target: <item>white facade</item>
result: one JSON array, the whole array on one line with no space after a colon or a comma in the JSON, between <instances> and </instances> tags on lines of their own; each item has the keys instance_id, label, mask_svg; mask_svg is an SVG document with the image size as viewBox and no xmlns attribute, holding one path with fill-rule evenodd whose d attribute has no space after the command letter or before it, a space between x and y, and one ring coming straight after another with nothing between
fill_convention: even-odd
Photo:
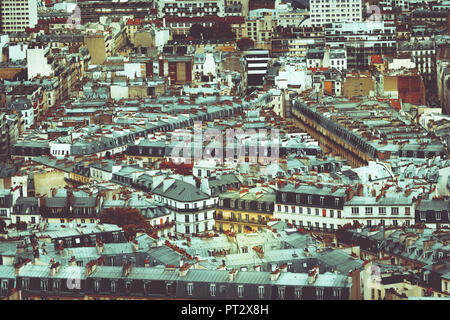
<instances>
[{"instance_id":1,"label":"white facade","mask_svg":"<svg viewBox=\"0 0 450 320\"><path fill-rule=\"evenodd\" d=\"M54 155L54 156L63 158L64 157L71 154L71 144L67 143L50 143L50 154Z\"/></svg>"},{"instance_id":2,"label":"white facade","mask_svg":"<svg viewBox=\"0 0 450 320\"><path fill-rule=\"evenodd\" d=\"M325 24L336 22L347 22L362 21L362 0L310 0L310 8L311 26L321 26Z\"/></svg>"},{"instance_id":3,"label":"white facade","mask_svg":"<svg viewBox=\"0 0 450 320\"><path fill-rule=\"evenodd\" d=\"M47 76L52 76L53 74L52 66L48 63L48 57L50 53L50 49L49 46L45 47L41 47L37 46L37 47L27 49L27 65L28 79L30 80L38 76L46 77Z\"/></svg>"},{"instance_id":4,"label":"white facade","mask_svg":"<svg viewBox=\"0 0 450 320\"><path fill-rule=\"evenodd\" d=\"M6 33L19 32L24 32L26 28L30 27L30 28L34 27L37 23L38 19L37 8L37 0L2 0L0 3L0 15L1 31Z\"/></svg>"},{"instance_id":5,"label":"white facade","mask_svg":"<svg viewBox=\"0 0 450 320\"><path fill-rule=\"evenodd\" d=\"M21 112L25 129L29 129L34 123L34 112L33 107L31 104L29 109L23 110Z\"/></svg>"},{"instance_id":6,"label":"white facade","mask_svg":"<svg viewBox=\"0 0 450 320\"><path fill-rule=\"evenodd\" d=\"M103 170L96 167L90 167L90 177L93 179L101 181L110 181L112 178L113 173L120 171L121 167L121 165L116 165L118 166L112 166L112 170L111 172L107 170Z\"/></svg>"},{"instance_id":7,"label":"white facade","mask_svg":"<svg viewBox=\"0 0 450 320\"><path fill-rule=\"evenodd\" d=\"M275 203L274 218L283 220L293 224L298 227L309 229L316 229L331 231L336 230L340 227L348 223L352 224L357 221L365 226L376 226L380 224L387 226L400 226L404 225L408 226L414 224L414 206L411 200L407 201L403 204L388 204L382 201L378 204L369 197L355 197L350 201L346 202L342 210L325 208L309 207L294 205L287 205L280 203ZM361 198L368 199L367 204L361 204Z\"/></svg>"},{"instance_id":8,"label":"white facade","mask_svg":"<svg viewBox=\"0 0 450 320\"><path fill-rule=\"evenodd\" d=\"M205 200L189 202L180 202L157 194L156 198L160 201L167 204L175 220L175 233L189 235L189 234L202 233L212 231L215 223L214 219L215 205L217 201L217 198L210 198Z\"/></svg>"},{"instance_id":9,"label":"white facade","mask_svg":"<svg viewBox=\"0 0 450 320\"><path fill-rule=\"evenodd\" d=\"M162 0L158 2L158 17L160 18L169 16L188 17L215 16L223 17L225 12L225 0Z\"/></svg>"},{"instance_id":10,"label":"white facade","mask_svg":"<svg viewBox=\"0 0 450 320\"><path fill-rule=\"evenodd\" d=\"M24 60L27 58L27 54L28 44L18 44L16 45L9 45L9 59L12 61L17 61Z\"/></svg>"},{"instance_id":11,"label":"white facade","mask_svg":"<svg viewBox=\"0 0 450 320\"><path fill-rule=\"evenodd\" d=\"M339 49L335 48L337 49L332 49L328 52L329 51L324 52L326 57L329 53L329 65L328 67L334 68L340 71L346 70L347 68L347 54L345 49Z\"/></svg>"}]
</instances>

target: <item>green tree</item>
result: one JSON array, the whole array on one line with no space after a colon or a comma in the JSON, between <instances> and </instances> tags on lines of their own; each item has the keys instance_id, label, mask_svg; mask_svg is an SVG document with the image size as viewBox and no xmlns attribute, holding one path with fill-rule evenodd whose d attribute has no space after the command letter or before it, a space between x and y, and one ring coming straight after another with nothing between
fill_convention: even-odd
<instances>
[{"instance_id":1,"label":"green tree","mask_svg":"<svg viewBox=\"0 0 450 320\"><path fill-rule=\"evenodd\" d=\"M189 34L192 38L197 39L201 39L203 35L204 37L205 31L205 27L199 24L193 24L190 29Z\"/></svg>"},{"instance_id":2,"label":"green tree","mask_svg":"<svg viewBox=\"0 0 450 320\"><path fill-rule=\"evenodd\" d=\"M238 40L236 44L240 51L250 48L252 48L254 45L254 41L252 39L248 38L240 38L242 39Z\"/></svg>"},{"instance_id":3,"label":"green tree","mask_svg":"<svg viewBox=\"0 0 450 320\"><path fill-rule=\"evenodd\" d=\"M137 231L147 231L151 228L148 222L138 209L128 208L107 208L101 213L100 218L101 223L109 224L113 224L117 225L123 229L127 238L134 237Z\"/></svg>"},{"instance_id":4,"label":"green tree","mask_svg":"<svg viewBox=\"0 0 450 320\"><path fill-rule=\"evenodd\" d=\"M212 29L212 36L216 39L234 39L235 35L232 31L232 29L229 23L223 22L218 22L214 23L211 29Z\"/></svg>"}]
</instances>

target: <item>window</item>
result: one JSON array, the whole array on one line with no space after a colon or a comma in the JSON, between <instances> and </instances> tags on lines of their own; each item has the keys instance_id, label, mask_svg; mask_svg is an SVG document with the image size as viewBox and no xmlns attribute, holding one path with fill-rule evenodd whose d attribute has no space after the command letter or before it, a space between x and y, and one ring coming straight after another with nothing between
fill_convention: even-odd
<instances>
[{"instance_id":1,"label":"window","mask_svg":"<svg viewBox=\"0 0 450 320\"><path fill-rule=\"evenodd\" d=\"M285 299L285 287L279 287L278 290L278 295L279 299Z\"/></svg>"},{"instance_id":2,"label":"window","mask_svg":"<svg viewBox=\"0 0 450 320\"><path fill-rule=\"evenodd\" d=\"M286 193L282 193L282 201L285 202L287 197L287 194Z\"/></svg>"},{"instance_id":3,"label":"window","mask_svg":"<svg viewBox=\"0 0 450 320\"><path fill-rule=\"evenodd\" d=\"M211 284L210 287L210 294L211 296L215 296L216 294L216 286L215 284Z\"/></svg>"},{"instance_id":4,"label":"window","mask_svg":"<svg viewBox=\"0 0 450 320\"><path fill-rule=\"evenodd\" d=\"M243 285L240 285L237 287L238 297L242 298L243 297L243 293L244 289Z\"/></svg>"},{"instance_id":5,"label":"window","mask_svg":"<svg viewBox=\"0 0 450 320\"><path fill-rule=\"evenodd\" d=\"M316 299L319 300L323 300L323 288L316 288Z\"/></svg>"},{"instance_id":6,"label":"window","mask_svg":"<svg viewBox=\"0 0 450 320\"><path fill-rule=\"evenodd\" d=\"M320 213L319 209L315 209L315 215L319 215L319 211Z\"/></svg>"},{"instance_id":7,"label":"window","mask_svg":"<svg viewBox=\"0 0 450 320\"><path fill-rule=\"evenodd\" d=\"M338 214L338 218L341 218L341 211L339 209Z\"/></svg>"},{"instance_id":8,"label":"window","mask_svg":"<svg viewBox=\"0 0 450 320\"><path fill-rule=\"evenodd\" d=\"M22 279L22 287L24 290L28 290L29 288L29 283L30 283L29 279L24 279L26 278Z\"/></svg>"},{"instance_id":9,"label":"window","mask_svg":"<svg viewBox=\"0 0 450 320\"><path fill-rule=\"evenodd\" d=\"M311 213L311 208L307 208L307 214L310 215Z\"/></svg>"},{"instance_id":10,"label":"window","mask_svg":"<svg viewBox=\"0 0 450 320\"><path fill-rule=\"evenodd\" d=\"M2 290L7 290L8 288L8 280L2 280L1 285Z\"/></svg>"},{"instance_id":11,"label":"window","mask_svg":"<svg viewBox=\"0 0 450 320\"><path fill-rule=\"evenodd\" d=\"M381 215L385 215L386 213L386 207L379 207L379 214Z\"/></svg>"},{"instance_id":12,"label":"window","mask_svg":"<svg viewBox=\"0 0 450 320\"><path fill-rule=\"evenodd\" d=\"M335 300L340 300L341 298L341 289L333 289L333 296Z\"/></svg>"},{"instance_id":13,"label":"window","mask_svg":"<svg viewBox=\"0 0 450 320\"><path fill-rule=\"evenodd\" d=\"M299 203L300 203L300 194L296 194L296 202Z\"/></svg>"},{"instance_id":14,"label":"window","mask_svg":"<svg viewBox=\"0 0 450 320\"><path fill-rule=\"evenodd\" d=\"M441 216L442 216L441 212L436 212L436 220L441 220Z\"/></svg>"},{"instance_id":15,"label":"window","mask_svg":"<svg viewBox=\"0 0 450 320\"><path fill-rule=\"evenodd\" d=\"M320 205L323 206L324 204L324 196L321 196L320 199Z\"/></svg>"},{"instance_id":16,"label":"window","mask_svg":"<svg viewBox=\"0 0 450 320\"><path fill-rule=\"evenodd\" d=\"M352 215L358 215L359 213L359 208L357 207L352 207Z\"/></svg>"},{"instance_id":17,"label":"window","mask_svg":"<svg viewBox=\"0 0 450 320\"><path fill-rule=\"evenodd\" d=\"M312 202L312 196L310 195L308 195L308 204L311 204Z\"/></svg>"},{"instance_id":18,"label":"window","mask_svg":"<svg viewBox=\"0 0 450 320\"><path fill-rule=\"evenodd\" d=\"M334 216L334 210L330 210L330 217L333 218Z\"/></svg>"},{"instance_id":19,"label":"window","mask_svg":"<svg viewBox=\"0 0 450 320\"><path fill-rule=\"evenodd\" d=\"M193 283L188 283L187 286L187 294L190 296L192 296L193 292Z\"/></svg>"},{"instance_id":20,"label":"window","mask_svg":"<svg viewBox=\"0 0 450 320\"><path fill-rule=\"evenodd\" d=\"M399 213L399 208L397 207L392 207L391 210L391 214L394 215L398 215Z\"/></svg>"},{"instance_id":21,"label":"window","mask_svg":"<svg viewBox=\"0 0 450 320\"><path fill-rule=\"evenodd\" d=\"M371 207L366 207L365 210L366 215L372 215L373 211L373 208Z\"/></svg>"},{"instance_id":22,"label":"window","mask_svg":"<svg viewBox=\"0 0 450 320\"><path fill-rule=\"evenodd\" d=\"M410 208L408 207L406 208L405 209L405 215L410 215Z\"/></svg>"},{"instance_id":23,"label":"window","mask_svg":"<svg viewBox=\"0 0 450 320\"><path fill-rule=\"evenodd\" d=\"M48 280L41 280L40 287L42 291L47 291L48 289Z\"/></svg>"},{"instance_id":24,"label":"window","mask_svg":"<svg viewBox=\"0 0 450 320\"><path fill-rule=\"evenodd\" d=\"M114 293L116 292L117 288L117 282L115 281L111 281L111 292Z\"/></svg>"},{"instance_id":25,"label":"window","mask_svg":"<svg viewBox=\"0 0 450 320\"><path fill-rule=\"evenodd\" d=\"M58 290L60 289L61 281L60 279L54 279L53 282L53 288L54 290Z\"/></svg>"},{"instance_id":26,"label":"window","mask_svg":"<svg viewBox=\"0 0 450 320\"><path fill-rule=\"evenodd\" d=\"M422 221L426 221L426 212L421 211L420 214L420 218Z\"/></svg>"},{"instance_id":27,"label":"window","mask_svg":"<svg viewBox=\"0 0 450 320\"><path fill-rule=\"evenodd\" d=\"M94 280L94 290L95 292L99 292L100 290L100 281L98 280Z\"/></svg>"},{"instance_id":28,"label":"window","mask_svg":"<svg viewBox=\"0 0 450 320\"><path fill-rule=\"evenodd\" d=\"M259 286L258 289L258 295L260 299L263 299L264 297L264 286Z\"/></svg>"},{"instance_id":29,"label":"window","mask_svg":"<svg viewBox=\"0 0 450 320\"><path fill-rule=\"evenodd\" d=\"M302 293L302 289L300 288L295 288L295 295L296 299L301 299Z\"/></svg>"}]
</instances>

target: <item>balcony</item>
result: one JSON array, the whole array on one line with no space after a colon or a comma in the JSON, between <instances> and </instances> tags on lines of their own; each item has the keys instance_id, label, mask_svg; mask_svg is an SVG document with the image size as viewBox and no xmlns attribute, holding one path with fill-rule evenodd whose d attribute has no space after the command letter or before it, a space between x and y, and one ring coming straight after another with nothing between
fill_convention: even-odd
<instances>
[{"instance_id":1,"label":"balcony","mask_svg":"<svg viewBox=\"0 0 450 320\"><path fill-rule=\"evenodd\" d=\"M267 221L263 220L259 221L253 218L248 220L235 218L219 216L218 215L215 219L216 222L236 223L243 224L250 224L254 225L265 226L267 225Z\"/></svg>"}]
</instances>

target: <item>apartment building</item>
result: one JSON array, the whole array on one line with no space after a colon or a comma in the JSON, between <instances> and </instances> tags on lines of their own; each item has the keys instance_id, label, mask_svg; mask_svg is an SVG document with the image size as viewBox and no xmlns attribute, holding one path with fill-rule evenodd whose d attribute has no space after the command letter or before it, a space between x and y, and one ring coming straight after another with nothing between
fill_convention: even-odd
<instances>
[{"instance_id":1,"label":"apartment building","mask_svg":"<svg viewBox=\"0 0 450 320\"><path fill-rule=\"evenodd\" d=\"M310 17L312 26L321 26L327 24L338 22L346 23L349 22L362 22L362 0L310 0Z\"/></svg>"},{"instance_id":2,"label":"apartment building","mask_svg":"<svg viewBox=\"0 0 450 320\"><path fill-rule=\"evenodd\" d=\"M0 4L0 33L13 33L24 32L26 28L34 28L38 21L37 4L37 0L2 0Z\"/></svg>"},{"instance_id":3,"label":"apartment building","mask_svg":"<svg viewBox=\"0 0 450 320\"><path fill-rule=\"evenodd\" d=\"M332 48L345 48L347 56L347 65L348 69L369 69L371 55L390 55L396 52L396 28L394 22L376 21L365 21L363 22L350 22L334 23L326 27L325 35L326 39L326 45Z\"/></svg>"},{"instance_id":4,"label":"apartment building","mask_svg":"<svg viewBox=\"0 0 450 320\"><path fill-rule=\"evenodd\" d=\"M223 17L225 14L225 0L185 0L181 1L175 0L163 0L158 2L158 18L171 17L193 17L214 16Z\"/></svg>"},{"instance_id":5,"label":"apartment building","mask_svg":"<svg viewBox=\"0 0 450 320\"><path fill-rule=\"evenodd\" d=\"M272 217L274 207L275 193L269 190L263 190L258 187L253 189L242 189L239 191L232 191L219 195L219 201L218 208L215 215L216 229L222 232L227 231L239 233L248 232L256 232L267 226L267 223Z\"/></svg>"},{"instance_id":6,"label":"apartment building","mask_svg":"<svg viewBox=\"0 0 450 320\"><path fill-rule=\"evenodd\" d=\"M159 201L166 203L175 221L175 234L190 236L194 234L204 234L213 230L214 222L215 200L192 184L181 180L171 179L166 179L154 187L152 191L156 196Z\"/></svg>"}]
</instances>

